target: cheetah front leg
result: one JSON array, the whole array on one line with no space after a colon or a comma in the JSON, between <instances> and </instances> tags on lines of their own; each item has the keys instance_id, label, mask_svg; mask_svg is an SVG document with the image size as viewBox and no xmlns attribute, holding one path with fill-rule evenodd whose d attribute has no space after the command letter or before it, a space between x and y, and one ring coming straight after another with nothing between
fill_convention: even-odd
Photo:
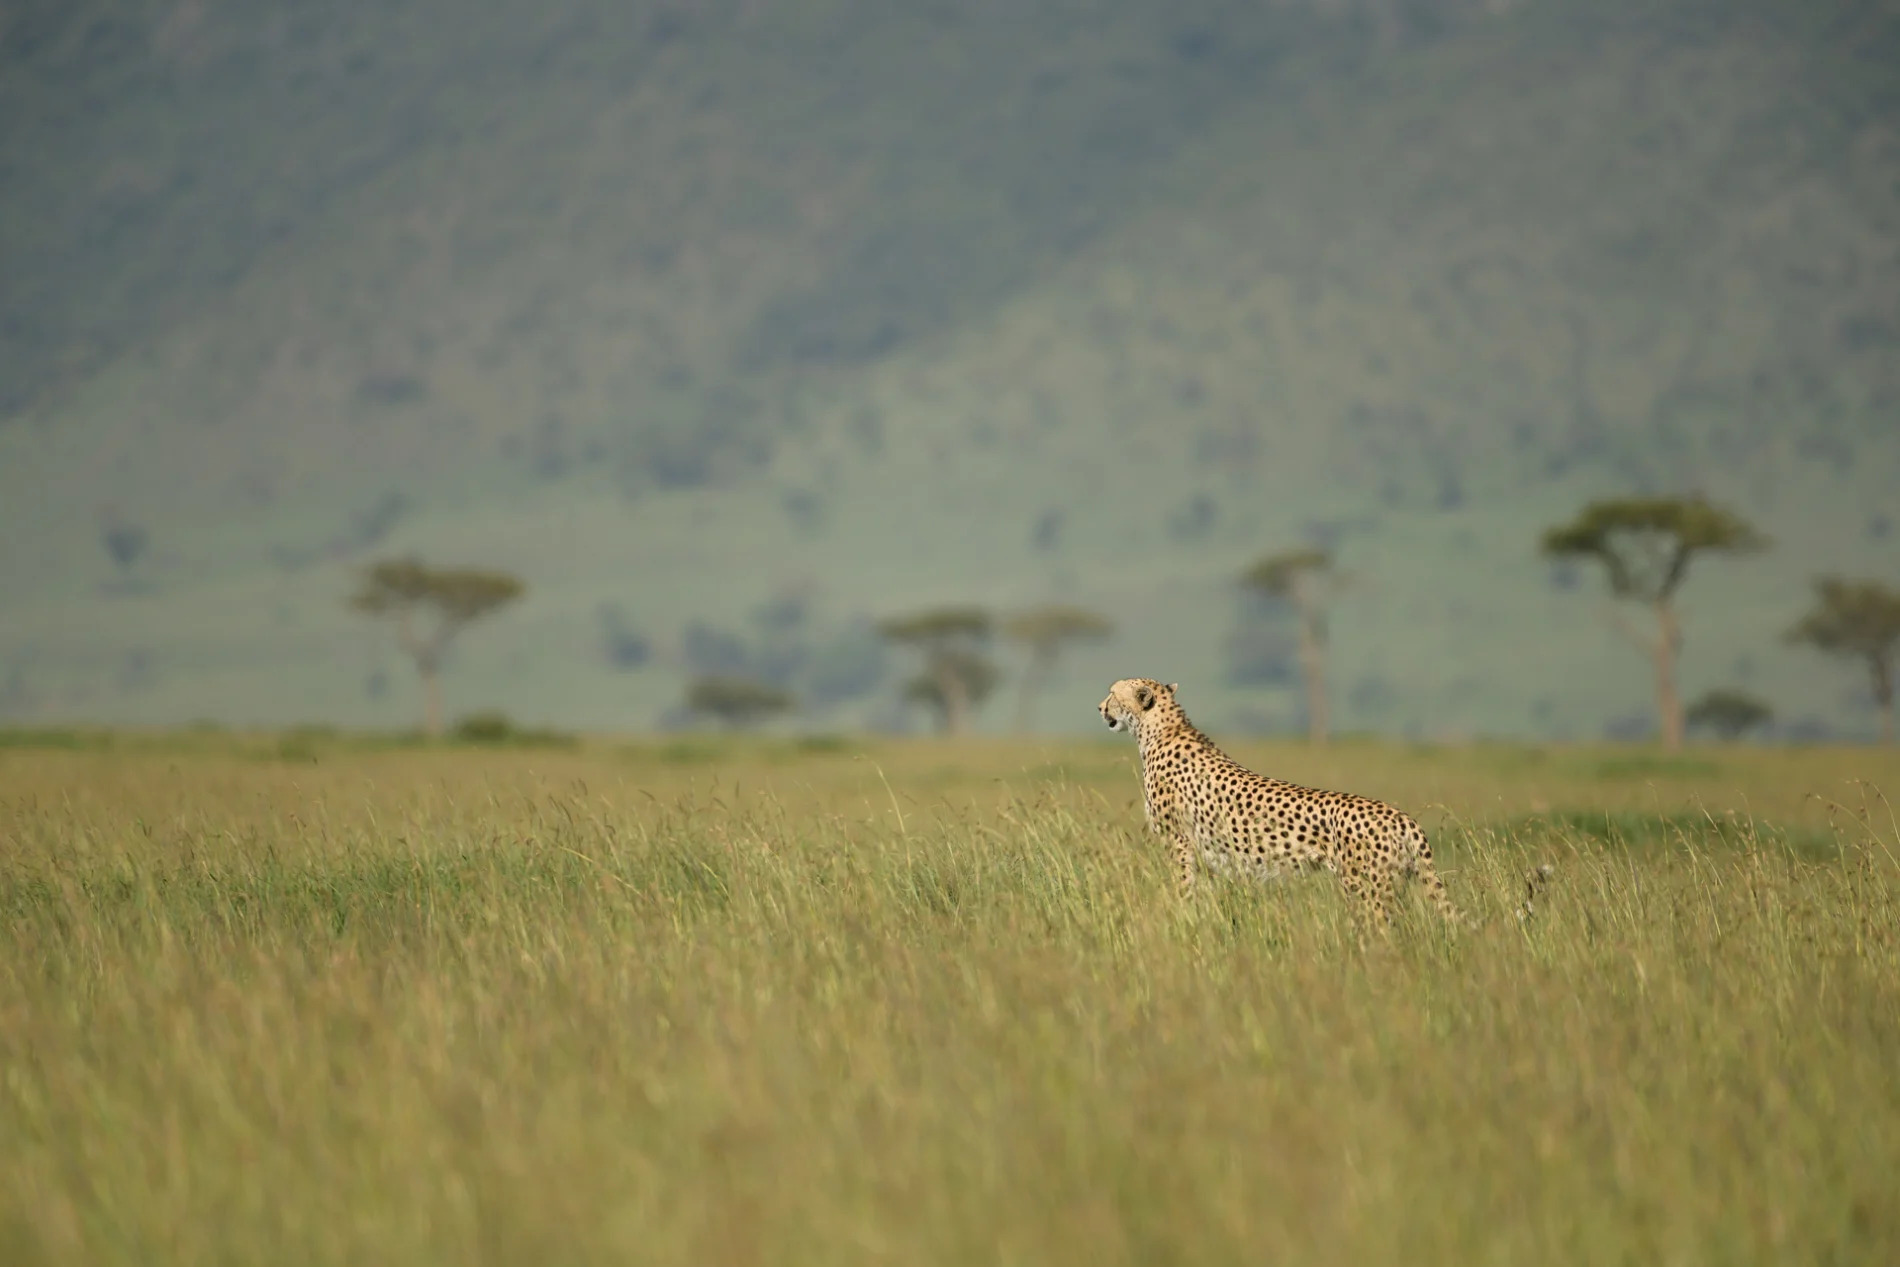
<instances>
[{"instance_id":1,"label":"cheetah front leg","mask_svg":"<svg viewBox=\"0 0 1900 1267\"><path fill-rule=\"evenodd\" d=\"M1196 851L1192 841L1186 834L1176 831L1171 834L1171 852L1176 873L1178 894L1184 899L1192 896L1195 888L1196 874Z\"/></svg>"},{"instance_id":2,"label":"cheetah front leg","mask_svg":"<svg viewBox=\"0 0 1900 1267\"><path fill-rule=\"evenodd\" d=\"M1144 774L1144 808L1150 830L1168 840L1179 893L1184 899L1194 891L1196 851L1191 834L1184 825L1174 788L1166 782Z\"/></svg>"}]
</instances>

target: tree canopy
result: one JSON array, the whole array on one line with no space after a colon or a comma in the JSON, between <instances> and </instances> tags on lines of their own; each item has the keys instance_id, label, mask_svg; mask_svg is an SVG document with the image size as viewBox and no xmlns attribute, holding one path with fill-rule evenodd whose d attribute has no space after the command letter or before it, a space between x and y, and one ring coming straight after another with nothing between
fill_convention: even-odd
<instances>
[{"instance_id":1,"label":"tree canopy","mask_svg":"<svg viewBox=\"0 0 1900 1267\"><path fill-rule=\"evenodd\" d=\"M1816 579L1816 605L1789 631L1788 639L1826 652L1854 656L1891 658L1900 647L1900 591L1874 581L1854 581L1832 575Z\"/></svg>"},{"instance_id":2,"label":"tree canopy","mask_svg":"<svg viewBox=\"0 0 1900 1267\"><path fill-rule=\"evenodd\" d=\"M744 726L791 708L795 701L789 692L765 682L741 676L707 675L693 679L688 688L685 705L693 712L711 716L730 726Z\"/></svg>"},{"instance_id":3,"label":"tree canopy","mask_svg":"<svg viewBox=\"0 0 1900 1267\"><path fill-rule=\"evenodd\" d=\"M1685 579L1691 558L1698 552L1750 553L1767 547L1769 540L1741 517L1698 496L1686 498L1627 498L1590 502L1572 522L1546 530L1541 540L1541 551L1550 557L1595 558L1603 563L1613 592L1619 597L1655 602L1670 599Z\"/></svg>"},{"instance_id":4,"label":"tree canopy","mask_svg":"<svg viewBox=\"0 0 1900 1267\"><path fill-rule=\"evenodd\" d=\"M1061 605L1048 605L1016 614L1005 622L1003 632L1010 639L1027 645L1037 652L1052 652L1066 642L1101 639L1113 633L1113 622L1096 612L1075 606Z\"/></svg>"},{"instance_id":5,"label":"tree canopy","mask_svg":"<svg viewBox=\"0 0 1900 1267\"><path fill-rule=\"evenodd\" d=\"M1774 711L1766 702L1745 692L1730 688L1715 688L1707 692L1687 707L1685 716L1688 726L1709 730L1726 739L1733 739L1772 720Z\"/></svg>"},{"instance_id":6,"label":"tree canopy","mask_svg":"<svg viewBox=\"0 0 1900 1267\"><path fill-rule=\"evenodd\" d=\"M358 611L373 615L394 614L426 607L436 611L446 626L460 627L518 598L525 590L522 580L508 573L483 569L434 569L412 559L384 561L369 569L350 604Z\"/></svg>"},{"instance_id":7,"label":"tree canopy","mask_svg":"<svg viewBox=\"0 0 1900 1267\"><path fill-rule=\"evenodd\" d=\"M990 637L995 623L991 614L983 608L971 606L946 606L888 619L879 623L880 634L893 641L927 646L961 640L982 641Z\"/></svg>"},{"instance_id":8,"label":"tree canopy","mask_svg":"<svg viewBox=\"0 0 1900 1267\"><path fill-rule=\"evenodd\" d=\"M1330 552L1319 548L1304 548L1269 555L1259 560L1242 574L1242 584L1268 595L1280 597L1294 596L1302 578L1311 574L1329 571L1333 562Z\"/></svg>"},{"instance_id":9,"label":"tree canopy","mask_svg":"<svg viewBox=\"0 0 1900 1267\"><path fill-rule=\"evenodd\" d=\"M1881 714L1882 739L1890 743L1894 741L1895 658L1900 657L1900 590L1875 581L1826 576L1816 579L1816 604L1786 635L1791 642L1809 645L1826 653L1864 660L1870 672L1872 695Z\"/></svg>"}]
</instances>

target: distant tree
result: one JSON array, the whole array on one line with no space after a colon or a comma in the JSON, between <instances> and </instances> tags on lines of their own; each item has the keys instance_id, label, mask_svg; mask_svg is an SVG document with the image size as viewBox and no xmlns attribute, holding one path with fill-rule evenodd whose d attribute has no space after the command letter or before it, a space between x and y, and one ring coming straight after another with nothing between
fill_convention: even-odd
<instances>
[{"instance_id":1,"label":"distant tree","mask_svg":"<svg viewBox=\"0 0 1900 1267\"><path fill-rule=\"evenodd\" d=\"M790 709L795 701L790 693L773 685L746 677L714 675L695 678L689 685L685 702L688 711L712 717L730 728L745 728L767 717Z\"/></svg>"},{"instance_id":2,"label":"distant tree","mask_svg":"<svg viewBox=\"0 0 1900 1267\"><path fill-rule=\"evenodd\" d=\"M505 713L493 709L466 715L458 720L450 730L451 737L464 743L545 747L573 747L579 742L571 733L540 727L521 727Z\"/></svg>"},{"instance_id":3,"label":"distant tree","mask_svg":"<svg viewBox=\"0 0 1900 1267\"><path fill-rule=\"evenodd\" d=\"M142 557L149 542L147 530L136 524L117 521L105 525L101 535L102 543L111 560L123 571L127 571Z\"/></svg>"},{"instance_id":4,"label":"distant tree","mask_svg":"<svg viewBox=\"0 0 1900 1267\"><path fill-rule=\"evenodd\" d=\"M1750 730L1771 722L1773 715L1772 708L1764 701L1745 692L1727 688L1716 688L1707 692L1687 707L1684 719L1690 728L1707 730L1726 740L1735 740Z\"/></svg>"},{"instance_id":5,"label":"distant tree","mask_svg":"<svg viewBox=\"0 0 1900 1267\"><path fill-rule=\"evenodd\" d=\"M1266 555L1242 574L1242 585L1260 595L1290 602L1299 624L1298 659L1306 694L1309 737L1314 744L1325 744L1329 731L1329 705L1325 673L1328 635L1327 608L1339 585L1330 553L1317 547Z\"/></svg>"},{"instance_id":6,"label":"distant tree","mask_svg":"<svg viewBox=\"0 0 1900 1267\"><path fill-rule=\"evenodd\" d=\"M121 584L130 589L135 579L135 568L146 555L150 542L148 531L141 525L124 520L114 511L108 510L100 529L100 543L108 557L117 569Z\"/></svg>"},{"instance_id":7,"label":"distant tree","mask_svg":"<svg viewBox=\"0 0 1900 1267\"><path fill-rule=\"evenodd\" d=\"M950 735L962 734L972 709L990 694L1000 674L984 654L992 633L993 622L989 612L977 607L942 607L886 620L878 628L887 640L918 649L924 658L923 673L906 686L906 698L929 703L938 710L942 733Z\"/></svg>"},{"instance_id":8,"label":"distant tree","mask_svg":"<svg viewBox=\"0 0 1900 1267\"><path fill-rule=\"evenodd\" d=\"M1873 698L1881 714L1882 742L1891 745L1895 739L1895 661L1900 658L1900 591L1875 581L1853 581L1829 575L1816 580L1816 605L1786 635L1790 642L1805 644L1828 653L1864 661L1870 672Z\"/></svg>"},{"instance_id":9,"label":"distant tree","mask_svg":"<svg viewBox=\"0 0 1900 1267\"><path fill-rule=\"evenodd\" d=\"M942 653L928 670L915 676L905 684L904 698L908 701L925 705L936 714L940 731L947 734L959 733L959 728L952 725L952 698L958 699L965 710L981 705L993 692L1000 679L1000 673L992 662L978 653L960 649L952 649ZM953 697L945 688L952 683L957 694Z\"/></svg>"},{"instance_id":10,"label":"distant tree","mask_svg":"<svg viewBox=\"0 0 1900 1267\"><path fill-rule=\"evenodd\" d=\"M444 726L439 676L444 653L456 635L468 625L517 599L524 592L523 582L508 573L475 569L434 569L412 559L380 562L368 569L350 603L353 609L371 616L391 618L395 622L398 644L414 661L424 688L424 725L426 734L438 738Z\"/></svg>"},{"instance_id":11,"label":"distant tree","mask_svg":"<svg viewBox=\"0 0 1900 1267\"><path fill-rule=\"evenodd\" d=\"M1099 613L1073 606L1051 605L1016 614L1005 623L1004 635L1028 648L1029 662L1021 680L1016 728L1020 732L1030 730L1035 699L1052 673L1064 645L1073 642L1100 640L1113 634L1113 623Z\"/></svg>"},{"instance_id":12,"label":"distant tree","mask_svg":"<svg viewBox=\"0 0 1900 1267\"><path fill-rule=\"evenodd\" d=\"M1654 618L1654 632L1645 632L1613 612L1616 627L1649 655L1653 666L1659 727L1664 748L1672 751L1681 748L1685 718L1674 675L1683 639L1675 600L1694 555L1707 552L1738 554L1757 551L1768 545L1767 539L1742 518L1699 497L1683 498L1640 498L1597 501L1586 506L1572 522L1546 530L1541 540L1541 552L1552 558L1595 559L1604 565L1614 599L1647 605Z\"/></svg>"}]
</instances>

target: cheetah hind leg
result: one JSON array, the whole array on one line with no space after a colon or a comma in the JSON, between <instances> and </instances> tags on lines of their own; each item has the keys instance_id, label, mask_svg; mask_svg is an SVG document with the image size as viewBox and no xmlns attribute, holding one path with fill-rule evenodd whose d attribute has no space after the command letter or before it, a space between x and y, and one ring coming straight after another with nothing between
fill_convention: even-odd
<instances>
[{"instance_id":1,"label":"cheetah hind leg","mask_svg":"<svg viewBox=\"0 0 1900 1267\"><path fill-rule=\"evenodd\" d=\"M1362 941L1368 927L1382 933L1389 931L1391 922L1390 909L1392 890L1390 876L1368 877L1358 866L1341 867L1340 878L1351 904L1354 921Z\"/></svg>"}]
</instances>

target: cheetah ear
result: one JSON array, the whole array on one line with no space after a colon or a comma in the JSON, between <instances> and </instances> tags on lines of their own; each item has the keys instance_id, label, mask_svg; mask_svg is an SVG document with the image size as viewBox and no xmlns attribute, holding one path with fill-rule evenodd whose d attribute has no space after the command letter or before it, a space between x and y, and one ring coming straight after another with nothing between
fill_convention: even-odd
<instances>
[{"instance_id":1,"label":"cheetah ear","mask_svg":"<svg viewBox=\"0 0 1900 1267\"><path fill-rule=\"evenodd\" d=\"M1170 696L1174 695L1178 689L1178 683L1170 683L1165 687Z\"/></svg>"},{"instance_id":2,"label":"cheetah ear","mask_svg":"<svg viewBox=\"0 0 1900 1267\"><path fill-rule=\"evenodd\" d=\"M1135 693L1136 701L1143 711L1151 709L1155 703L1155 696L1152 690L1146 686L1138 686Z\"/></svg>"}]
</instances>

